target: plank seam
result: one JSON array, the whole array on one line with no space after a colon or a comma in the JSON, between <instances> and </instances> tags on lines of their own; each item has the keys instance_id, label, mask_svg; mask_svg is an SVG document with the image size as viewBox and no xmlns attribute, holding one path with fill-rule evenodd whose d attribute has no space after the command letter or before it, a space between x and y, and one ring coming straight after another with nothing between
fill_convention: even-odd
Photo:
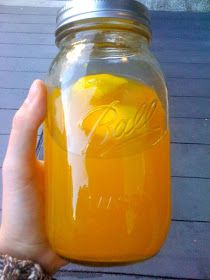
<instances>
[{"instance_id":1,"label":"plank seam","mask_svg":"<svg viewBox=\"0 0 210 280\"><path fill-rule=\"evenodd\" d=\"M179 278L179 277L155 275L145 274L133 273L115 272L98 271L94 270L96 271L80 270L68 270L62 269L59 271L64 272L68 272L79 273L83 272L89 274L94 273L98 274L115 275L128 276L137 277L135 276L142 277L148 277L156 279L163 279L164 276L164 279L170 279L172 278L178 280L178 279L187 280L200 280L200 278L182 278L184 277ZM205 280L204 278L203 280Z\"/></svg>"}]
</instances>

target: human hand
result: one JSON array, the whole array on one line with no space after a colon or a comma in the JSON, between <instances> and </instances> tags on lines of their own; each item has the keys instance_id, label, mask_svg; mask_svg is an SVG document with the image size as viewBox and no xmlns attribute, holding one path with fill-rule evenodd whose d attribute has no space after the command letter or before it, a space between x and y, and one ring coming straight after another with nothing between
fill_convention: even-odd
<instances>
[{"instance_id":1,"label":"human hand","mask_svg":"<svg viewBox=\"0 0 210 280\"><path fill-rule=\"evenodd\" d=\"M44 120L46 112L46 107L47 91L43 81L37 80L33 82L28 96L21 107L17 112L14 117L7 151L2 170L3 176L3 194L2 217L2 224L0 230L0 253L7 254L20 259L29 259L39 264L49 273L53 273L66 262L53 252L49 245L45 232L44 213L44 163L36 159L36 138L38 128Z\"/></svg>"}]
</instances>

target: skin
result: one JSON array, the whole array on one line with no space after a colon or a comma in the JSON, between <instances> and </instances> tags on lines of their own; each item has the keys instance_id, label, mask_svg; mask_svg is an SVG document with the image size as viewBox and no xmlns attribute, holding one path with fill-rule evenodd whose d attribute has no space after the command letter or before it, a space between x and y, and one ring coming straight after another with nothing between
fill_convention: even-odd
<instances>
[{"instance_id":1,"label":"skin","mask_svg":"<svg viewBox=\"0 0 210 280\"><path fill-rule=\"evenodd\" d=\"M51 248L49 244L45 233L43 192L45 187L44 180L44 163L36 159L36 140L38 128L44 120L46 114L47 90L43 82L39 80L34 81L24 102L14 117L8 146L2 170L3 180L3 189L2 222L0 230L0 253L10 255L19 259L29 259L41 265L44 270L51 274L67 263L63 259L58 256Z\"/></svg>"}]
</instances>

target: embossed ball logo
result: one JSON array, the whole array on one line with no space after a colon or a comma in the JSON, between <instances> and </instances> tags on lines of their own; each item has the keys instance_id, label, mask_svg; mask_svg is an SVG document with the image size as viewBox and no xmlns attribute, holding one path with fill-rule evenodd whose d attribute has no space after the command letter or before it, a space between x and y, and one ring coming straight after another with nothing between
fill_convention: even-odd
<instances>
[{"instance_id":1,"label":"embossed ball logo","mask_svg":"<svg viewBox=\"0 0 210 280\"><path fill-rule=\"evenodd\" d=\"M150 121L152 118L156 109L158 101L155 99L148 103L143 103L136 107L136 109L128 113L127 112L123 114L123 109L120 101L113 101L111 104L98 106L89 111L79 122L79 126L85 133L87 137L85 146L82 151L84 153L94 154L95 153L102 157L116 155L123 151L127 150L128 153L137 151L147 145L147 144L152 145L160 138L163 131L159 126L154 127L150 126ZM146 144L147 139L152 137L152 144L149 140Z\"/></svg>"}]
</instances>

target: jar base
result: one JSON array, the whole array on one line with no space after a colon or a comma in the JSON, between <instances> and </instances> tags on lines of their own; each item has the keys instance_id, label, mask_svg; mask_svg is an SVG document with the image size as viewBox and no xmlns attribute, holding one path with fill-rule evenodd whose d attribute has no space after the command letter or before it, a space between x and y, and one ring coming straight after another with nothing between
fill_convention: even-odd
<instances>
[{"instance_id":1,"label":"jar base","mask_svg":"<svg viewBox=\"0 0 210 280\"><path fill-rule=\"evenodd\" d=\"M157 255L160 251L160 248L159 250L146 256L136 255L135 257L134 255L129 257L130 256L115 257L113 258L109 256L110 257L88 257L86 256L82 257L70 256L66 257L65 254L59 251L57 251L58 255L67 260L73 263L81 265L94 266L120 266L132 264L145 261Z\"/></svg>"}]
</instances>

